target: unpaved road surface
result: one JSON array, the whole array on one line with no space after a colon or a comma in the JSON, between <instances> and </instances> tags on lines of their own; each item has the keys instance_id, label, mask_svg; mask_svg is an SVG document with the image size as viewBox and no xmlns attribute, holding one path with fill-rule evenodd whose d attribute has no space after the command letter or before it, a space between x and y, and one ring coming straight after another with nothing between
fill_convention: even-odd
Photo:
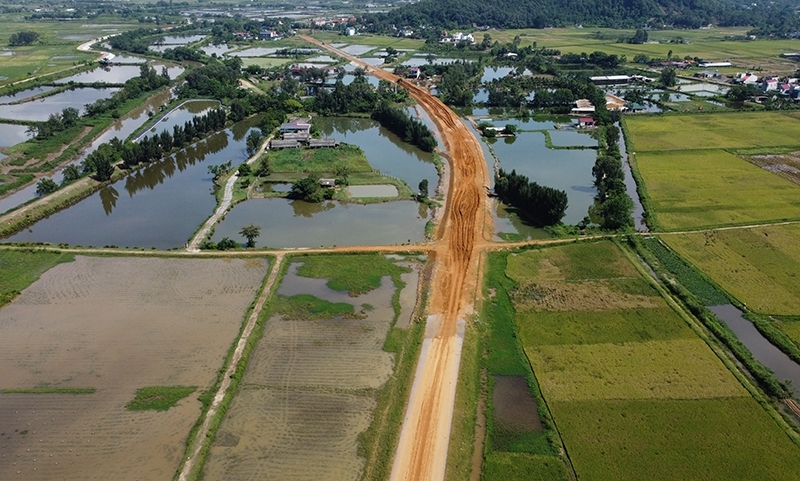
<instances>
[{"instance_id":1,"label":"unpaved road surface","mask_svg":"<svg viewBox=\"0 0 800 481\"><path fill-rule=\"evenodd\" d=\"M402 82L411 95L430 116L440 131L449 159L451 170L445 214L438 231L433 254L435 263L431 294L430 317L391 475L391 480L440 480L444 478L465 319L465 315L471 314L478 283L478 252L483 242L482 234L491 222L488 199L484 193L489 184L488 170L478 141L455 113L426 90L408 82ZM376 77L396 83L398 79L395 75L373 67L354 57L306 36L301 36L306 40L364 67Z\"/></svg>"}]
</instances>

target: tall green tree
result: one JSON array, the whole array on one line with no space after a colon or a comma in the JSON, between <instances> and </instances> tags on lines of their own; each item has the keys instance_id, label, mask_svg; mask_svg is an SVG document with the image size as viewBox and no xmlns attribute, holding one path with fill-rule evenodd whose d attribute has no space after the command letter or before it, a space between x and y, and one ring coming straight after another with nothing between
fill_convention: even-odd
<instances>
[{"instance_id":1,"label":"tall green tree","mask_svg":"<svg viewBox=\"0 0 800 481\"><path fill-rule=\"evenodd\" d=\"M247 241L246 245L249 249L255 247L255 239L260 236L261 227L253 224L249 224L242 227L239 233L248 240Z\"/></svg>"}]
</instances>

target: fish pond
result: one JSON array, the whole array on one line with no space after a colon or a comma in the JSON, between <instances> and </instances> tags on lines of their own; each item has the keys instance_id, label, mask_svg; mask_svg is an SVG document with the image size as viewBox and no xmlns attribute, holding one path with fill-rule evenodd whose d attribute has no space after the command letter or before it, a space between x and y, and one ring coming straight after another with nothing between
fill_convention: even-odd
<instances>
[{"instance_id":1,"label":"fish pond","mask_svg":"<svg viewBox=\"0 0 800 481\"><path fill-rule=\"evenodd\" d=\"M44 242L91 246L109 245L165 249L182 247L192 234L213 211L216 205L212 176L208 173L207 166L232 160L237 165L247 158L245 138L250 129L255 127L256 119L251 119L237 124L213 135L163 160L146 165L67 209L60 211L5 239L10 242Z\"/></svg>"},{"instance_id":2,"label":"fish pond","mask_svg":"<svg viewBox=\"0 0 800 481\"><path fill-rule=\"evenodd\" d=\"M78 109L81 114L85 114L85 105L93 103L100 99L110 98L120 88L106 88L102 89L88 88L76 88L34 101L11 105L0 105L0 118L33 121L46 121L51 114L58 113L64 109L70 107Z\"/></svg>"},{"instance_id":3,"label":"fish pond","mask_svg":"<svg viewBox=\"0 0 800 481\"><path fill-rule=\"evenodd\" d=\"M258 246L278 248L291 247L345 246L360 245L391 245L423 241L427 218L420 216L420 205L413 201L399 201L371 204L347 204L331 201L316 203L280 198L249 199L235 206L217 226L211 240L217 243L225 237L244 242L239 232L244 225L255 224L261 228L261 233L256 242Z\"/></svg>"}]
</instances>

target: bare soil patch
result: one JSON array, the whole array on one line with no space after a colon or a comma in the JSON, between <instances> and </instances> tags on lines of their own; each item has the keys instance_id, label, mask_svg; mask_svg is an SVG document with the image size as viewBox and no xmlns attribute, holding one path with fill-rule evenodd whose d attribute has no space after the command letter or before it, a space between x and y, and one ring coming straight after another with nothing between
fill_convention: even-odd
<instances>
[{"instance_id":1,"label":"bare soil patch","mask_svg":"<svg viewBox=\"0 0 800 481\"><path fill-rule=\"evenodd\" d=\"M23 388L39 386L97 388L93 394L0 394L0 454L14 462L0 463L0 479L40 480L89 479L108 480L172 479L183 455L185 438L200 413L199 393L213 384L218 369L267 270L265 260L121 258L111 257L99 258L78 256L74 262L53 267L0 312L0 388ZM167 411L128 412L124 406L134 398L137 388L160 385L197 385L199 390Z\"/></svg>"}]
</instances>

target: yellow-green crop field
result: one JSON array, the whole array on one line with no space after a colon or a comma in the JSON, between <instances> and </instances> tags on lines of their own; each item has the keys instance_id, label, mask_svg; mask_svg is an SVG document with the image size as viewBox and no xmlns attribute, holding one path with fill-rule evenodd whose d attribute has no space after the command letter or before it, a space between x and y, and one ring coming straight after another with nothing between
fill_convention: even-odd
<instances>
[{"instance_id":1,"label":"yellow-green crop field","mask_svg":"<svg viewBox=\"0 0 800 481\"><path fill-rule=\"evenodd\" d=\"M800 474L792 467L800 455L800 450L781 429L678 313L672 310L656 290L641 287L648 282L614 243L607 241L574 244L508 255L506 275L517 283L512 296L519 336L579 480L767 479L800 479ZM598 302L591 306L580 295L570 311L548 301L546 288L596 294L598 284L606 287L602 297L649 299L649 304L620 309L625 302ZM508 460L492 460L496 465Z\"/></svg>"},{"instance_id":2,"label":"yellow-green crop field","mask_svg":"<svg viewBox=\"0 0 800 481\"><path fill-rule=\"evenodd\" d=\"M705 273L720 286L755 312L776 315L800 315L800 225L790 224L744 229L721 230L704 233L666 235L661 238L678 253Z\"/></svg>"},{"instance_id":3,"label":"yellow-green crop field","mask_svg":"<svg viewBox=\"0 0 800 481\"><path fill-rule=\"evenodd\" d=\"M800 121L793 117L774 112L744 112L727 114L652 116L632 116L625 119L630 139L633 143L633 150L638 153L652 151L677 150L753 148L789 146L800 146Z\"/></svg>"},{"instance_id":4,"label":"yellow-green crop field","mask_svg":"<svg viewBox=\"0 0 800 481\"><path fill-rule=\"evenodd\" d=\"M558 424L579 479L583 481L696 480L761 480L788 481L800 479L797 463L800 451L751 397L688 400L612 400L551 402L550 407Z\"/></svg>"},{"instance_id":5,"label":"yellow-green crop field","mask_svg":"<svg viewBox=\"0 0 800 481\"><path fill-rule=\"evenodd\" d=\"M787 73L794 70L793 62L779 58L780 53L797 51L797 43L793 40L726 41L725 36L744 36L748 28L721 28L694 30L649 31L649 41L660 42L656 44L632 44L616 42L620 38L633 36L636 31L598 28L549 28L544 30L532 29L514 29L502 31L491 30L487 32L492 38L503 43L512 41L516 35L520 36L522 46L530 45L536 42L538 47L556 48L562 51L575 53L601 51L611 54L625 55L629 62L638 54L664 58L672 51L674 57L681 58L685 56L696 57L711 61L730 60L740 71L763 65L766 61L771 65L780 65L785 67ZM478 41L482 40L482 32L475 36Z\"/></svg>"},{"instance_id":6,"label":"yellow-green crop field","mask_svg":"<svg viewBox=\"0 0 800 481\"><path fill-rule=\"evenodd\" d=\"M800 321L779 321L775 323L776 327L777 327L798 345L800 345Z\"/></svg>"},{"instance_id":7,"label":"yellow-green crop field","mask_svg":"<svg viewBox=\"0 0 800 481\"><path fill-rule=\"evenodd\" d=\"M800 216L800 186L722 150L688 150L677 152L636 153L638 169L643 177L660 229L673 230L796 219Z\"/></svg>"}]
</instances>

